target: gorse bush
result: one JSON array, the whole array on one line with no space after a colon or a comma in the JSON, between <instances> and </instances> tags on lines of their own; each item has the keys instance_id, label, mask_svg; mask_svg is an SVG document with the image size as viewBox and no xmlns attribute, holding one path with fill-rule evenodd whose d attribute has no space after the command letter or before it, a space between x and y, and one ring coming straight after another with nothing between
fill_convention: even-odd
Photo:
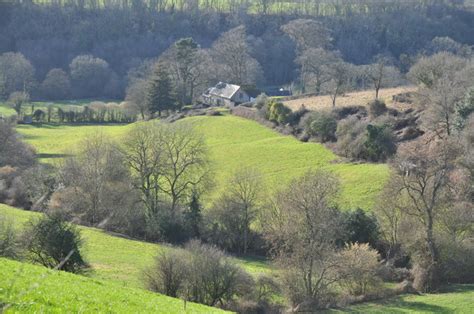
<instances>
[{"instance_id":1,"label":"gorse bush","mask_svg":"<svg viewBox=\"0 0 474 314\"><path fill-rule=\"evenodd\" d=\"M55 268L70 272L79 272L85 269L88 265L84 260L81 253L82 240L78 229L72 224L68 222L59 214L53 214L51 215L45 215L38 219L31 220L26 226L23 236L23 241L28 259L49 268Z\"/></svg>"},{"instance_id":2,"label":"gorse bush","mask_svg":"<svg viewBox=\"0 0 474 314\"><path fill-rule=\"evenodd\" d=\"M271 102L268 106L268 120L275 122L279 124L285 124L289 122L289 119L291 115L291 110L282 103L278 102Z\"/></svg>"}]
</instances>

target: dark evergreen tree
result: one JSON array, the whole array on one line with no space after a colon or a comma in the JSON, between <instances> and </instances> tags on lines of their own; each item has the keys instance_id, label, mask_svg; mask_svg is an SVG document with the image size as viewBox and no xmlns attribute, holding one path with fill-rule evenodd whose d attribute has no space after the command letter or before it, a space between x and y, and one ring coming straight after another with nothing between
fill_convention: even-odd
<instances>
[{"instance_id":1,"label":"dark evergreen tree","mask_svg":"<svg viewBox=\"0 0 474 314\"><path fill-rule=\"evenodd\" d=\"M190 200L188 211L187 211L185 216L189 227L190 233L192 238L198 238L200 235L200 226L202 218L201 209L201 205L199 200L199 196L197 192L193 192L191 198L191 202Z\"/></svg>"},{"instance_id":2,"label":"dark evergreen tree","mask_svg":"<svg viewBox=\"0 0 474 314\"><path fill-rule=\"evenodd\" d=\"M369 243L372 247L376 248L377 243L379 238L379 229L376 218L375 219L374 215L365 213L362 209L358 208L356 210L344 212L343 217L344 217L343 221L344 229L346 233L343 242L348 243Z\"/></svg>"},{"instance_id":3,"label":"dark evergreen tree","mask_svg":"<svg viewBox=\"0 0 474 314\"><path fill-rule=\"evenodd\" d=\"M158 115L161 116L162 111L168 110L172 110L176 109L176 101L175 97L174 90L171 78L166 68L162 65L158 64L155 69L151 78L148 85L147 102L149 111L153 117L158 111Z\"/></svg>"}]
</instances>

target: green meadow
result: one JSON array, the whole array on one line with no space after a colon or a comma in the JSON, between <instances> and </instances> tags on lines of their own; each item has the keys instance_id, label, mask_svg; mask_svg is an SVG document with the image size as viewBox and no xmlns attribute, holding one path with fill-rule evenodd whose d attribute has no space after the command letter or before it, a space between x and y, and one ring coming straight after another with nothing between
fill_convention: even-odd
<instances>
[{"instance_id":1,"label":"green meadow","mask_svg":"<svg viewBox=\"0 0 474 314\"><path fill-rule=\"evenodd\" d=\"M133 313L137 312L174 313L211 313L218 310L200 305L188 303L185 312L183 301L148 292L143 289L141 274L144 268L152 264L153 258L159 251L176 249L168 246L137 241L110 234L98 229L80 226L80 230L84 240L84 254L92 269L84 276L48 270L42 267L0 258L0 306L7 303L12 307L6 312L23 313L96 312ZM368 302L342 309L331 310L327 313L472 313L474 294L474 285L453 285L438 294L412 295L404 295L378 302ZM14 208L0 204L0 216L13 222L15 228L20 229L27 220L42 214ZM234 259L239 264L254 275L272 272L271 268L265 261L249 259Z\"/></svg>"},{"instance_id":2,"label":"green meadow","mask_svg":"<svg viewBox=\"0 0 474 314\"><path fill-rule=\"evenodd\" d=\"M7 117L15 114L15 112L11 107L6 104L2 102L0 102L0 116Z\"/></svg>"},{"instance_id":3,"label":"green meadow","mask_svg":"<svg viewBox=\"0 0 474 314\"><path fill-rule=\"evenodd\" d=\"M152 264L154 258L161 250L175 249L169 246L132 240L118 235L110 234L100 229L86 227L80 226L81 234L84 240L84 245L83 249L85 258L90 265L92 269L88 275L97 279L101 279L138 288L143 288L142 277L143 270ZM6 205L0 204L0 218L5 217L13 222L17 229L21 229L24 223L30 219L42 215L39 213L17 209ZM243 267L250 273L255 275L271 271L270 266L263 261L255 259L236 259L236 262Z\"/></svg>"},{"instance_id":4,"label":"green meadow","mask_svg":"<svg viewBox=\"0 0 474 314\"><path fill-rule=\"evenodd\" d=\"M346 309L328 311L328 313L395 313L458 313L469 314L474 312L474 284L457 284L448 287L440 293L435 294L413 295L405 295L389 299L384 301L363 303L358 305L352 306Z\"/></svg>"},{"instance_id":5,"label":"green meadow","mask_svg":"<svg viewBox=\"0 0 474 314\"><path fill-rule=\"evenodd\" d=\"M388 166L384 164L357 164L344 162L327 148L318 143L304 143L299 141L291 136L284 136L253 121L229 115L221 116L203 116L188 118L184 120L195 124L197 130L203 133L209 147L215 185L214 192L211 197L219 194L223 190L231 175L241 167L252 167L258 169L263 175L267 192L271 194L287 185L290 181L307 171L322 168L332 171L340 177L342 184L342 189L339 203L342 208L358 208L371 209L389 174ZM72 152L78 143L89 134L100 132L107 134L118 141L122 138L133 125L52 125L44 124L40 126L32 125L18 125L18 130L27 142L34 146L42 160L48 162L54 162L55 157L61 157Z\"/></svg>"},{"instance_id":6,"label":"green meadow","mask_svg":"<svg viewBox=\"0 0 474 314\"><path fill-rule=\"evenodd\" d=\"M182 300L177 299L116 283L58 271L49 270L43 267L0 258L0 312L9 313L222 313L219 309L189 302L185 305Z\"/></svg>"}]
</instances>

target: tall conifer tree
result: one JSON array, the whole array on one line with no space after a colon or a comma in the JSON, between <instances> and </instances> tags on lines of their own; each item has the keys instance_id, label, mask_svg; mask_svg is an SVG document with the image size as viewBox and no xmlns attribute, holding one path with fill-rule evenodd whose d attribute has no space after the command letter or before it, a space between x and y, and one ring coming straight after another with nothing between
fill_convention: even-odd
<instances>
[{"instance_id":1,"label":"tall conifer tree","mask_svg":"<svg viewBox=\"0 0 474 314\"><path fill-rule=\"evenodd\" d=\"M165 110L172 110L176 108L176 101L172 81L168 72L166 68L162 65L158 64L155 69L149 83L147 97L147 102L149 111L153 117L158 111L158 115L161 116L161 112Z\"/></svg>"}]
</instances>

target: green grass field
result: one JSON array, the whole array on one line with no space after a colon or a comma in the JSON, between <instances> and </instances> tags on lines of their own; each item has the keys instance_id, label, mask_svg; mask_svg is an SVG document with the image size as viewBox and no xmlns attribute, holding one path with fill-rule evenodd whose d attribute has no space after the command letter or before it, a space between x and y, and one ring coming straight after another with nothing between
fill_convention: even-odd
<instances>
[{"instance_id":1,"label":"green grass field","mask_svg":"<svg viewBox=\"0 0 474 314\"><path fill-rule=\"evenodd\" d=\"M474 284L454 285L450 286L441 293L436 294L414 295L406 295L379 302L370 302L352 306L346 309L328 311L328 313L465 313L467 314L474 313Z\"/></svg>"},{"instance_id":2,"label":"green grass field","mask_svg":"<svg viewBox=\"0 0 474 314\"><path fill-rule=\"evenodd\" d=\"M284 136L253 121L229 115L211 117L205 116L188 118L182 121L189 121L196 124L196 128L204 134L210 149L210 155L216 182L214 196L224 189L229 177L238 169L244 166L257 168L263 174L269 195L288 184L291 180L311 169L324 168L331 170L341 178L342 184L342 192L340 200L341 207L346 208L361 207L368 210L372 207L377 196L387 179L389 174L388 166L384 164L360 164L344 163L333 153L322 145L317 143L303 143L290 136ZM103 132L118 140L125 135L132 125L106 125L102 126L88 125L62 125L58 126L48 125L39 126L29 125L19 125L18 130L24 137L27 142L33 145L44 161L53 162L55 157L60 157L71 152L79 141L89 134L97 132Z\"/></svg>"},{"instance_id":3,"label":"green grass field","mask_svg":"<svg viewBox=\"0 0 474 314\"><path fill-rule=\"evenodd\" d=\"M138 288L142 288L142 273L145 268L152 265L154 257L162 250L173 249L172 247L133 240L118 236L112 235L100 229L84 227L80 227L84 243L83 249L86 261L91 265L92 270L89 275L94 278L106 280ZM6 205L0 204L0 217L2 216L12 220L17 228L21 228L24 223L30 219L41 214L36 212L26 211L14 208ZM236 262L252 274L265 273L271 271L270 267L265 261L250 259L236 259Z\"/></svg>"},{"instance_id":4,"label":"green grass field","mask_svg":"<svg viewBox=\"0 0 474 314\"><path fill-rule=\"evenodd\" d=\"M7 117L15 114L15 112L11 107L6 104L2 102L0 102L0 116Z\"/></svg>"},{"instance_id":5,"label":"green grass field","mask_svg":"<svg viewBox=\"0 0 474 314\"><path fill-rule=\"evenodd\" d=\"M182 300L161 295L107 281L95 279L63 272L53 271L42 267L0 258L0 313L3 307L7 306L5 313L215 313L224 312L218 309L188 302L185 309Z\"/></svg>"},{"instance_id":6,"label":"green grass field","mask_svg":"<svg viewBox=\"0 0 474 314\"><path fill-rule=\"evenodd\" d=\"M86 277L73 275L61 272L52 272L41 267L0 259L0 302L9 303L15 305L10 309L14 312L48 312L126 312L165 312L172 313L183 312L182 301L150 293L142 290L141 275L143 269L152 263L153 256L161 250L174 248L131 240L111 235L94 228L80 227L85 242L84 255L93 268ZM441 294L406 295L379 302L370 302L330 311L340 313L471 313L474 306L474 285L453 285ZM29 219L40 214L14 208L0 204L0 216L13 220L16 228L21 228L21 225ZM248 271L254 274L272 271L264 261L249 259L245 260L235 260ZM188 304L188 312L210 312L209 308ZM13 282L13 289L9 289Z\"/></svg>"}]
</instances>

